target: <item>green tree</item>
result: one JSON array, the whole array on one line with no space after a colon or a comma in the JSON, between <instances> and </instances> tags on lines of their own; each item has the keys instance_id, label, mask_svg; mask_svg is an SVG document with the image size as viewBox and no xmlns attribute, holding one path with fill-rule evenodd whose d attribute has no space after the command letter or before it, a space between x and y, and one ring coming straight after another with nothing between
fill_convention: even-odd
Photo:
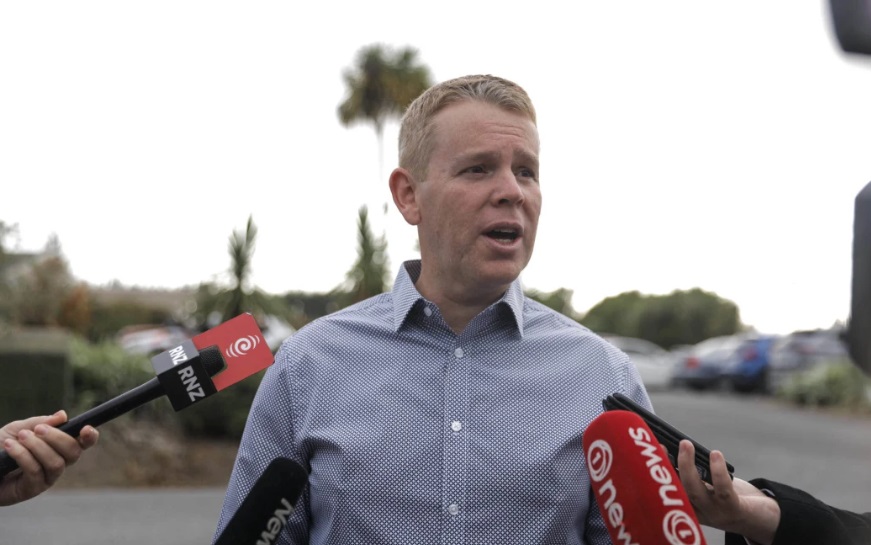
<instances>
[{"instance_id":1,"label":"green tree","mask_svg":"<svg viewBox=\"0 0 871 545\"><path fill-rule=\"evenodd\" d=\"M159 324L170 323L174 321L171 311L131 300L121 300L108 302L100 301L92 296L89 302L90 312L90 325L87 332L87 338L93 342L102 342L111 340L125 327L143 324Z\"/></svg>"},{"instance_id":2,"label":"green tree","mask_svg":"<svg viewBox=\"0 0 871 545\"><path fill-rule=\"evenodd\" d=\"M0 266L2 266L4 261L7 250L6 249L6 238L12 235L16 235L18 229L17 224L8 225L0 219Z\"/></svg>"},{"instance_id":3,"label":"green tree","mask_svg":"<svg viewBox=\"0 0 871 545\"><path fill-rule=\"evenodd\" d=\"M572 305L571 300L573 295L573 291L564 288L560 288L550 293L540 292L533 289L526 290L525 295L539 302L550 308L571 318L576 318L576 313Z\"/></svg>"},{"instance_id":4,"label":"green tree","mask_svg":"<svg viewBox=\"0 0 871 545\"><path fill-rule=\"evenodd\" d=\"M358 240L357 259L347 274L344 289L340 288L341 294L338 298L342 306L355 303L385 291L387 284L388 267L387 254L387 243L384 235L376 240L372 232L368 219L368 211L366 206L362 206L358 213Z\"/></svg>"},{"instance_id":5,"label":"green tree","mask_svg":"<svg viewBox=\"0 0 871 545\"><path fill-rule=\"evenodd\" d=\"M329 314L339 309L340 305L337 299L338 290L332 290L327 293L316 293L297 291L292 291L285 293L282 297L285 305L289 308L290 314L290 323L294 328L299 329L311 321L322 316Z\"/></svg>"},{"instance_id":6,"label":"green tree","mask_svg":"<svg viewBox=\"0 0 871 545\"><path fill-rule=\"evenodd\" d=\"M593 331L640 338L648 340L666 348L682 344L694 344L711 337L735 334L744 328L740 320L739 310L736 304L717 295L697 288L685 291L677 290L667 295L643 295L636 291L627 292L605 299L590 309L580 321Z\"/></svg>"},{"instance_id":7,"label":"green tree","mask_svg":"<svg viewBox=\"0 0 871 545\"><path fill-rule=\"evenodd\" d=\"M223 288L210 284L200 284L196 295L197 305L196 315L200 321L211 326L210 322L217 318L219 323L243 313L248 312L260 319L269 314L284 316L284 309L276 300L254 286L250 280L257 233L257 228L253 221L253 216L249 216L245 230L241 231L234 230L229 240L228 250L231 258L230 272L232 285L228 288Z\"/></svg>"},{"instance_id":8,"label":"green tree","mask_svg":"<svg viewBox=\"0 0 871 545\"><path fill-rule=\"evenodd\" d=\"M396 50L380 44L372 44L362 48L358 53L353 67L345 70L343 76L346 88L346 97L338 107L339 120L345 127L361 120L373 124L378 142L379 164L379 174L382 175L383 133L385 123L391 118L399 118L411 102L432 84L432 80L429 69L418 61L418 52L413 48L407 47Z\"/></svg>"},{"instance_id":9,"label":"green tree","mask_svg":"<svg viewBox=\"0 0 871 545\"><path fill-rule=\"evenodd\" d=\"M57 235L51 235L42 254L31 264L29 273L15 280L11 286L12 322L29 326L54 326L59 324L62 305L73 289L75 284L67 263L63 256Z\"/></svg>"},{"instance_id":10,"label":"green tree","mask_svg":"<svg viewBox=\"0 0 871 545\"><path fill-rule=\"evenodd\" d=\"M7 256L8 252L6 242L7 237L17 234L17 224L8 225L0 219L0 325L11 320L12 308L12 290L7 278L6 266L8 261Z\"/></svg>"},{"instance_id":11,"label":"green tree","mask_svg":"<svg viewBox=\"0 0 871 545\"><path fill-rule=\"evenodd\" d=\"M12 307L10 303L12 291L6 279L6 237L15 231L15 225L11 226L0 220L0 325L9 321L12 311Z\"/></svg>"},{"instance_id":12,"label":"green tree","mask_svg":"<svg viewBox=\"0 0 871 545\"><path fill-rule=\"evenodd\" d=\"M644 296L638 291L630 291L606 298L591 308L583 317L580 322L592 330L599 333L608 333L617 335L634 336L637 328L637 314L643 303Z\"/></svg>"},{"instance_id":13,"label":"green tree","mask_svg":"<svg viewBox=\"0 0 871 545\"><path fill-rule=\"evenodd\" d=\"M231 257L231 264L230 271L232 276L233 286L229 292L229 299L227 305L228 318L245 312L250 306L255 292L251 290L250 281L257 229L253 222L253 216L249 216L244 233L239 231L234 231L230 238L228 249Z\"/></svg>"},{"instance_id":14,"label":"green tree","mask_svg":"<svg viewBox=\"0 0 871 545\"><path fill-rule=\"evenodd\" d=\"M57 321L59 325L83 337L87 337L91 330L93 320L90 291L86 283L80 282L75 285L61 302Z\"/></svg>"}]
</instances>

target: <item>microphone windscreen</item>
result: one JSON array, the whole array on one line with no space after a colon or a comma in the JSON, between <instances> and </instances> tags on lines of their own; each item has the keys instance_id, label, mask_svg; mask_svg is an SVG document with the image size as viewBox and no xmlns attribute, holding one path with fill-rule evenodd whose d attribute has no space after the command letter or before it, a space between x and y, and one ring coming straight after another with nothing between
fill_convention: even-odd
<instances>
[{"instance_id":1,"label":"microphone windscreen","mask_svg":"<svg viewBox=\"0 0 871 545\"><path fill-rule=\"evenodd\" d=\"M215 545L240 545L262 543L275 543L294 510L294 506L306 485L308 476L306 471L297 463L287 458L275 458L267 467L252 487L248 494L224 529Z\"/></svg>"},{"instance_id":2,"label":"microphone windscreen","mask_svg":"<svg viewBox=\"0 0 871 545\"><path fill-rule=\"evenodd\" d=\"M202 361L204 367L211 378L226 368L226 363L219 349L216 345L211 345L199 350L199 355Z\"/></svg>"},{"instance_id":3,"label":"microphone windscreen","mask_svg":"<svg viewBox=\"0 0 871 545\"><path fill-rule=\"evenodd\" d=\"M583 434L583 446L594 495L613 542L618 544L659 545L704 545L705 541L697 518L676 472L669 460L667 453L644 421L635 413L622 410L606 411L592 421Z\"/></svg>"}]
</instances>

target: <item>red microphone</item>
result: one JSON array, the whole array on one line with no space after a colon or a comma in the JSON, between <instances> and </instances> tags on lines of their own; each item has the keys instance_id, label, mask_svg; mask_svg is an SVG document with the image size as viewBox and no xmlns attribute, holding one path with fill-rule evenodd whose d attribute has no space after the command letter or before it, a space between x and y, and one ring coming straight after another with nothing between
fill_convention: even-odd
<instances>
[{"instance_id":1,"label":"red microphone","mask_svg":"<svg viewBox=\"0 0 871 545\"><path fill-rule=\"evenodd\" d=\"M612 410L602 414L592 421L583 435L583 447L595 497L609 531L612 542L619 545L706 545L700 525L678 476L670 462L667 453L648 426L638 415L630 411Z\"/></svg>"}]
</instances>

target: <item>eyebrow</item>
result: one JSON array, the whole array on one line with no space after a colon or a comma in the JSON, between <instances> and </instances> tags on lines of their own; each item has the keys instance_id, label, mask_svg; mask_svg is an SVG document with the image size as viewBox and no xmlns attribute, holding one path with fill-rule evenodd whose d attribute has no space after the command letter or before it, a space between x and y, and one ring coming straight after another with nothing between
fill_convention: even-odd
<instances>
[{"instance_id":1,"label":"eyebrow","mask_svg":"<svg viewBox=\"0 0 871 545\"><path fill-rule=\"evenodd\" d=\"M472 152L458 156L453 162L455 165L470 162L481 162L485 163L498 161L502 155L498 152L486 151ZM539 164L538 154L524 150L520 150L513 152L512 163L520 163L538 168Z\"/></svg>"}]
</instances>

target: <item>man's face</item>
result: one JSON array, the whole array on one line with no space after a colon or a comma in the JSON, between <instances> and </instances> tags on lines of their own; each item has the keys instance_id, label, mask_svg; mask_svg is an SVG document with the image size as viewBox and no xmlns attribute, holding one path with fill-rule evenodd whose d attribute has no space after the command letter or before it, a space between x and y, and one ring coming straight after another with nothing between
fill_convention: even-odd
<instances>
[{"instance_id":1,"label":"man's face","mask_svg":"<svg viewBox=\"0 0 871 545\"><path fill-rule=\"evenodd\" d=\"M418 228L423 269L420 279L428 286L449 295L468 297L490 297L505 290L520 274L532 256L541 204L541 196L538 175L539 138L535 124L525 116L480 101L464 101L448 106L434 117L434 143L429 160L426 180L415 185L419 217Z\"/></svg>"}]
</instances>

